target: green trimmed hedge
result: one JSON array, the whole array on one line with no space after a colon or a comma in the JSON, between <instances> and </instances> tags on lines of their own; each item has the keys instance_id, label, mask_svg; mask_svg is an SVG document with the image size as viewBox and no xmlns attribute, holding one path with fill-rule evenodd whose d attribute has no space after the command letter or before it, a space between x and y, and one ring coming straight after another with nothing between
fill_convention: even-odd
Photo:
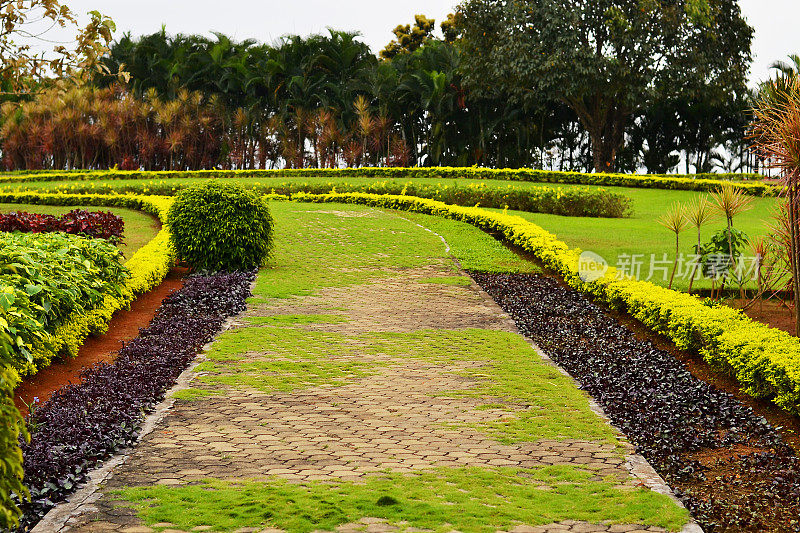
<instances>
[{"instance_id":1,"label":"green trimmed hedge","mask_svg":"<svg viewBox=\"0 0 800 533\"><path fill-rule=\"evenodd\" d=\"M271 255L273 244L273 220L266 202L259 196L244 189L240 186L222 181L213 181L208 183L183 190L177 195L169 211L171 238L179 258L189 264L193 269L203 271L246 271L263 266Z\"/></svg>"},{"instance_id":2,"label":"green trimmed hedge","mask_svg":"<svg viewBox=\"0 0 800 533\"><path fill-rule=\"evenodd\" d=\"M602 188L579 187L537 186L522 188L510 184L490 186L485 183L422 183L411 180L403 181L376 180L366 184L343 181L315 182L274 182L253 184L247 189L258 194L275 194L290 195L298 193L325 194L333 192L355 192L375 194L405 195L432 199L450 204L466 206L479 206L521 211L580 217L624 218L632 214L631 199L621 193ZM173 179L149 180L145 183L124 181L112 184L97 184L92 181L55 185L47 191L54 193L89 194L140 194L170 196L193 186L193 182L185 182ZM216 181L224 182L224 178Z\"/></svg>"},{"instance_id":3,"label":"green trimmed hedge","mask_svg":"<svg viewBox=\"0 0 800 533\"><path fill-rule=\"evenodd\" d=\"M228 170L172 171L149 172L145 171L87 171L83 173L74 171L50 171L38 173L0 175L0 183L22 183L28 181L44 181L116 179L208 178L251 177L370 177L388 179L426 178L441 179L483 179L606 186L615 186L707 191L716 188L724 181L732 181L749 194L757 196L775 196L780 188L761 182L762 176L755 174L681 174L670 175L658 174L646 175L564 172L533 169L493 169L473 167L365 167L338 169L284 169L232 171Z\"/></svg>"}]
</instances>

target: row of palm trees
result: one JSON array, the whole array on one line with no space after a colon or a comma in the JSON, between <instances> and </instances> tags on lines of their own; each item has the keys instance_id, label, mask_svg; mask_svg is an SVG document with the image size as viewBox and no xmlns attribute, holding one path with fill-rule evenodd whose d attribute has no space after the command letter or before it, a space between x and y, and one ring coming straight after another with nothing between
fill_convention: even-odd
<instances>
[{"instance_id":1,"label":"row of palm trees","mask_svg":"<svg viewBox=\"0 0 800 533\"><path fill-rule=\"evenodd\" d=\"M330 30L326 35L288 36L272 46L248 41L236 42L219 33L214 40L199 36L170 35L163 31L136 39L126 35L114 44L105 62L112 73L124 66L131 79L123 91L113 77L98 77L94 88L75 89L64 95L46 93L32 102L4 106L0 137L6 168L137 166L144 168L198 168L210 166L237 168L362 166L366 165L480 165L504 167L529 166L543 160L544 145L558 136L553 131L570 126L561 107L549 104L539 109L522 108L501 97L490 99L469 98L458 74L458 51L453 45L432 39L413 53L399 54L390 61L379 60L355 34ZM573 142L575 154L568 159L578 169L588 160L588 143ZM134 100L138 101L136 114L151 118L133 121L127 116ZM100 132L122 120L138 126ZM204 111L184 106L187 101L199 102ZM75 132L76 138L67 141L59 133ZM92 146L91 138L97 146L73 152L73 146ZM118 135L127 139L121 143L113 138ZM107 137L115 143L103 145ZM217 144L207 139L215 135Z\"/></svg>"},{"instance_id":2,"label":"row of palm trees","mask_svg":"<svg viewBox=\"0 0 800 533\"><path fill-rule=\"evenodd\" d=\"M250 40L238 42L218 33L214 38L168 34L162 31L135 39L128 34L115 42L104 61L109 72L128 71L131 80L121 89L116 77L97 77L95 87L70 90L66 95L48 91L34 101L4 105L0 133L3 164L8 168L122 167L145 168L245 168L391 165L525 167L536 166L567 170L592 169L589 139L570 110L545 95L518 103L505 94L475 95L462 84L458 45L429 37L419 48L394 55L391 60L381 60L353 33L330 30L324 35L288 36L269 46ZM743 116L740 107L708 109L708 114L725 119L708 122L704 116L691 117L682 106L664 105L640 116L619 159L620 170L634 170L645 164L650 171L665 172L676 166L676 151L691 151L703 171L715 164L709 156L720 145L742 137ZM708 131L693 127L690 120L713 125ZM703 139L689 138L701 131Z\"/></svg>"}]
</instances>

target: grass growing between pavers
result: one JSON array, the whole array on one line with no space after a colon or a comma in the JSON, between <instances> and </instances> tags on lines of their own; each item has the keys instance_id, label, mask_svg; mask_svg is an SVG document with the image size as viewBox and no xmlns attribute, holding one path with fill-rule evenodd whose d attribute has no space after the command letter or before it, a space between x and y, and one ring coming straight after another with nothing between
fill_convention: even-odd
<instances>
[{"instance_id":1,"label":"grass growing between pavers","mask_svg":"<svg viewBox=\"0 0 800 533\"><path fill-rule=\"evenodd\" d=\"M322 288L348 286L387 276L398 269L418 267L430 264L431 260L448 258L445 247L437 233L443 236L451 248L450 252L466 270L497 272L534 272L538 270L535 264L520 257L494 238L469 224L421 214L403 213L399 216L389 211L348 204L306 204L271 201L270 205L275 221L275 259L260 274L254 290L254 301L308 295ZM423 230L417 224L422 225L435 233ZM444 263L445 267L456 269L450 264Z\"/></svg>"},{"instance_id":2,"label":"grass growing between pavers","mask_svg":"<svg viewBox=\"0 0 800 533\"><path fill-rule=\"evenodd\" d=\"M442 395L473 398L492 403L503 414L494 421L471 424L471 428L484 432L503 444L534 441L542 439L581 439L616 442L616 434L607 424L599 423L597 416L589 407L586 394L576 388L572 380L553 366L546 363L520 335L504 331L479 329L460 330L424 330L411 333L377 333L364 335L372 341L368 352L391 356L393 360L413 358L440 364L462 361L476 361L482 363L479 367L460 370L458 374L476 381L477 386L463 390L443 391Z\"/></svg>"},{"instance_id":3,"label":"grass growing between pavers","mask_svg":"<svg viewBox=\"0 0 800 533\"><path fill-rule=\"evenodd\" d=\"M207 356L207 360L197 366L195 371L205 373L198 380L206 385L251 388L266 392L288 392L302 388L323 385L342 385L353 379L366 376L378 362L358 359L358 341L337 333L323 332L281 327L245 327L226 332L217 339ZM332 359L333 355L340 359Z\"/></svg>"},{"instance_id":4,"label":"grass growing between pavers","mask_svg":"<svg viewBox=\"0 0 800 533\"><path fill-rule=\"evenodd\" d=\"M304 325L317 323L324 324L331 324L347 322L348 318L342 315L328 314L279 314L281 315L261 316L250 316L242 318L244 322L251 325L272 325L276 326L287 325Z\"/></svg>"},{"instance_id":5,"label":"grass growing between pavers","mask_svg":"<svg viewBox=\"0 0 800 533\"><path fill-rule=\"evenodd\" d=\"M470 286L472 283L470 279L466 277L462 276L452 276L448 277L432 277L419 279L417 283L438 284L444 285L463 286Z\"/></svg>"},{"instance_id":6,"label":"grass growing between pavers","mask_svg":"<svg viewBox=\"0 0 800 533\"><path fill-rule=\"evenodd\" d=\"M221 393L218 391L195 388L187 388L185 389L181 389L172 393L171 397L176 399L190 401L202 399Z\"/></svg>"},{"instance_id":7,"label":"grass growing between pavers","mask_svg":"<svg viewBox=\"0 0 800 533\"><path fill-rule=\"evenodd\" d=\"M388 212L366 207L335 204L318 205L271 201L270 205L275 221L275 259L259 276L253 293L256 300L308 295L321 288L348 286L389 275L394 270L428 265L434 258L445 258L444 246L439 238Z\"/></svg>"},{"instance_id":8,"label":"grass growing between pavers","mask_svg":"<svg viewBox=\"0 0 800 533\"><path fill-rule=\"evenodd\" d=\"M217 531L272 527L292 532L327 530L368 517L382 518L402 529L414 527L439 531L490 532L522 524L539 525L565 520L652 525L678 530L689 516L668 498L648 490L621 484L617 475L599 480L597 470L562 464L534 468L480 467L431 468L417 473L381 472L364 476L358 481L291 481L278 477L257 481L213 479L175 486L153 485L124 488L114 496L132 505L146 524L154 529L177 528L186 531L206 525ZM197 370L203 373L194 388L185 390L179 399L201 401L209 394L225 394L231 389L250 389L286 395L316 386L365 385L395 365L407 365L411 375L437 376L437 371L469 380L447 380L465 386L453 391L420 386L432 396L463 397L465 409L498 411L485 421L467 426L503 443L535 442L545 439L576 439L601 443L616 442L615 431L592 412L586 397L571 380L543 360L520 335L504 331L476 329L427 329L409 333L316 331L303 326L339 323L348 319L346 307L320 307L342 314L248 316L241 320L247 325L221 334ZM396 274L398 269L435 265L440 272L447 256L440 238L389 212L357 206L272 203L278 230L274 267L262 270L256 283L255 311L271 299L314 294L318 289L361 284ZM533 271L534 266L470 225L420 215L413 220L444 236L465 268L483 269L480 265L496 264L501 271ZM409 282L453 284L452 292L467 290L454 268L452 277L445 273L429 278L409 278Z\"/></svg>"},{"instance_id":9,"label":"grass growing between pavers","mask_svg":"<svg viewBox=\"0 0 800 533\"><path fill-rule=\"evenodd\" d=\"M210 526L216 531L232 531L246 527L275 527L286 531L302 533L318 530L334 530L337 526L358 521L365 517L381 518L404 529L414 527L440 532L456 530L465 532L486 533L510 529L521 523L532 526L547 524L569 519L590 522L633 523L679 530L687 520L687 513L673 504L667 497L645 489L622 489L609 482L591 481L592 473L573 466L555 465L534 469L441 468L416 474L385 473L364 478L363 483L343 482L307 482L299 484L275 478L267 482L232 483L219 480L207 480L197 484L174 487L158 486L126 488L115 496L132 503L147 524L167 523L186 531L199 526Z\"/></svg>"},{"instance_id":10,"label":"grass growing between pavers","mask_svg":"<svg viewBox=\"0 0 800 533\"><path fill-rule=\"evenodd\" d=\"M586 395L575 387L572 381L542 359L522 337L511 332L477 329L453 330L423 330L411 333L370 333L353 335L277 327L246 327L229 331L219 337L197 371L204 373L198 380L215 389L219 387L251 388L264 392L288 392L320 385L341 386L372 375L389 365L405 365L416 359L442 366L446 372L447 365L464 361L481 363L475 368L462 368L454 372L475 381L478 385L464 390L441 391L441 395L482 399L484 404L493 403L499 412L496 420L469 425L504 444L551 439L584 439L615 442L615 434L610 426L601 423L589 407Z\"/></svg>"}]
</instances>

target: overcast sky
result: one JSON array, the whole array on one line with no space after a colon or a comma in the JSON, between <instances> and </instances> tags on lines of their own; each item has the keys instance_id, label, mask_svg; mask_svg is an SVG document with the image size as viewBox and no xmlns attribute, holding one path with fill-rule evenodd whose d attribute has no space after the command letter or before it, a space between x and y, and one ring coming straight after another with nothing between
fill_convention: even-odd
<instances>
[{"instance_id":1,"label":"overcast sky","mask_svg":"<svg viewBox=\"0 0 800 533\"><path fill-rule=\"evenodd\" d=\"M117 24L120 33L128 31L135 35L156 32L164 23L169 33L205 33L219 31L240 39L251 38L269 42L283 35L294 33L303 35L324 31L326 27L358 31L376 52L393 38L391 31L397 24L412 22L414 13L423 13L440 21L457 5L457 0L371 0L146 0L130 1L108 0L65 0L75 13L84 13L92 9L97 9L112 17ZM768 64L791 53L800 53L800 0L739 0L748 22L756 29L753 47L754 61L750 81L761 80L769 76Z\"/></svg>"}]
</instances>

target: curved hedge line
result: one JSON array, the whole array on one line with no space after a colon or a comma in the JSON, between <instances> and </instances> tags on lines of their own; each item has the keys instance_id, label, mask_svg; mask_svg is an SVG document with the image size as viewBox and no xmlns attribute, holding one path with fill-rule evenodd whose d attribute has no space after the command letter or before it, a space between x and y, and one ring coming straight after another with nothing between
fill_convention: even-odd
<instances>
[{"instance_id":1,"label":"curved hedge line","mask_svg":"<svg viewBox=\"0 0 800 533\"><path fill-rule=\"evenodd\" d=\"M591 185L598 186L615 186L706 191L716 189L723 181L740 180L753 180L749 181L738 181L734 184L749 194L757 196L775 196L780 188L761 182L762 176L755 174L651 174L647 175L565 172L534 169L493 169L473 167L366 167L362 168L327 169L279 169L230 171L226 170L178 171L120 171L116 170L98 171L51 171L35 173L0 175L0 183L18 183L34 181L137 179L190 178L269 177L369 177L389 179L425 178L444 179L479 179Z\"/></svg>"},{"instance_id":2,"label":"curved hedge line","mask_svg":"<svg viewBox=\"0 0 800 533\"><path fill-rule=\"evenodd\" d=\"M655 332L668 336L681 349L696 350L711 364L736 377L745 392L757 398L766 398L793 414L800 414L800 340L784 332L752 320L740 311L723 306L710 307L694 296L664 288L651 283L623 277L611 266L602 278L589 282L583 281L579 274L580 249L572 248L541 227L518 216L491 212L483 209L454 206L430 200L396 196L355 194L297 195L291 200L313 202L345 202L425 213L466 222L493 233L502 235L505 240L536 256L545 266L560 274L571 287L590 294L613 308L627 312Z\"/></svg>"},{"instance_id":3,"label":"curved hedge line","mask_svg":"<svg viewBox=\"0 0 800 533\"><path fill-rule=\"evenodd\" d=\"M324 194L340 192L353 192L375 194L404 195L431 199L450 204L465 206L480 206L529 212L581 217L623 218L632 215L632 200L623 194L602 188L566 188L550 186L539 186L520 188L512 185L502 186L488 186L484 183L469 183L465 185L441 183L434 184L383 180L367 184L329 181L324 183L298 182L286 182L255 184L247 189L258 194L272 194L291 195L299 193ZM47 190L51 193L88 194L127 194L171 196L192 186L194 182L182 182L178 180L152 180L145 183L96 184L90 181L85 184L62 184Z\"/></svg>"},{"instance_id":4,"label":"curved hedge line","mask_svg":"<svg viewBox=\"0 0 800 533\"><path fill-rule=\"evenodd\" d=\"M136 252L124 265L130 270L131 277L125 282L120 294L105 294L101 303L87 312L76 312L54 331L45 342L34 348L34 360L40 364L25 368L24 374L33 374L59 354L74 357L85 340L91 334L101 334L106 332L112 315L118 310L128 307L135 298L156 286L164 279L175 259L167 230L163 228L155 238ZM157 216L160 220L165 221L168 207L172 200L155 197L143 197L87 195L0 194L0 202L9 203L29 203L51 205L95 205L127 207L141 210Z\"/></svg>"}]
</instances>

